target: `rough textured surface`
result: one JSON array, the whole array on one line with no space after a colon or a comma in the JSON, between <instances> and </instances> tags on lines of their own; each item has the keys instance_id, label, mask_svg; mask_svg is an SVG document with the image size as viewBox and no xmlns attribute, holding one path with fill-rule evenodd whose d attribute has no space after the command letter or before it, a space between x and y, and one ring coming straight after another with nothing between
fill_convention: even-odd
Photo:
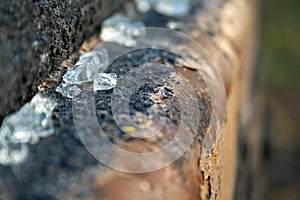
<instances>
[{"instance_id":1,"label":"rough textured surface","mask_svg":"<svg viewBox=\"0 0 300 200\"><path fill-rule=\"evenodd\" d=\"M250 115L248 104L250 100L248 92L254 58L255 22L251 17L256 7L256 1L250 2L239 0L212 0L202 4L196 1L191 14L182 20L187 25L193 25L186 32L196 40L204 44L208 51L220 68L227 94L227 112L226 121L222 130L220 139L211 152L201 152L201 139L196 139L185 154L178 160L167 167L151 173L134 174L124 173L111 169L100 164L89 154L80 141L76 132L71 112L72 106L72 101L61 97L51 88L46 89L47 95L58 100L59 105L56 109L54 114L57 131L55 136L44 139L41 143L31 146L29 160L22 165L12 167L0 166L0 182L1 198L8 199L33 199L37 198L62 199L102 199L106 198L117 199L225 199L233 199L236 180L238 141L238 132L237 128L242 115ZM109 111L110 106L109 101L110 91L104 91L97 95L97 113L102 125L113 125ZM137 90L131 100L132 117L137 111L146 113L146 107L153 105L141 103L140 100L148 100L149 94L153 94L156 89L161 86L150 85L150 90L148 86L139 89L147 93L141 95ZM144 151L155 148L158 142L147 143L137 140L129 140L125 147L132 151ZM171 18L161 16L150 11L143 20L147 26L155 25L162 26ZM173 127L176 127L176 120L179 110L169 115L169 129L164 130L163 140L168 141L165 137ZM178 71L190 79L191 83L201 81L194 70L188 69ZM118 129L116 135L110 133L110 140L120 144L128 138ZM207 101L200 99L199 104L203 106L203 111L207 112ZM203 119L201 127L205 130L209 117ZM121 68L113 67L111 72L122 74ZM177 107L176 102L170 102L169 107ZM117 156L112 159L118 160L123 159ZM122 59L118 63L124 66ZM254 144L258 137L253 137ZM173 100L172 96L165 99ZM238 14L243 10L243 15ZM168 60L169 64L175 64ZM165 62L164 59L158 62ZM156 52L156 56L161 54ZM208 117L210 113L206 113Z\"/></svg>"},{"instance_id":2,"label":"rough textured surface","mask_svg":"<svg viewBox=\"0 0 300 200\"><path fill-rule=\"evenodd\" d=\"M9 199L100 199L107 197L120 200L120 195L125 199L138 198L142 196L146 199L160 198L165 199L196 199L199 195L197 180L201 178L201 173L197 170L199 155L200 144L196 137L191 147L180 159L170 166L156 172L147 174L132 174L122 173L104 166L91 156L83 145L78 137L73 119L71 99L67 99L54 92L55 86L45 91L46 95L56 100L59 104L54 111L54 122L56 129L56 134L43 140L38 144L30 146L29 160L18 166L9 167L0 165L0 198ZM167 136L176 133L180 117L180 109L170 85L174 80L167 78L167 74L163 74L165 81L156 85L145 85L132 94L129 106L131 115L142 114L147 114L147 109L155 104L142 103L150 99L151 94L162 99L157 103L157 116L165 115L167 122L162 132L162 137L156 137L151 142L131 138L122 131L115 123L112 115L110 102L112 90L98 91L95 100L96 110L99 123L103 129L107 131L108 137L112 142L122 146L131 151L150 151L170 141ZM143 49L131 53L131 56L125 55L116 60L106 71L117 73L118 77L123 75L131 69L145 63L160 63L174 65L176 57L173 53L160 50ZM199 99L199 103L202 113L201 123L199 127L198 137L204 133L209 125L210 117L209 104L206 99ZM194 71L181 69L182 74L189 77ZM173 182L167 190L162 187L170 182ZM186 171L190 171L190 175L186 177ZM162 111L165 104L167 112ZM144 59L144 55L152 55ZM82 112L83 117L88 115ZM145 184L151 185L145 188ZM176 197L173 196L176 191ZM121 158L115 157L116 160Z\"/></svg>"},{"instance_id":3,"label":"rough textured surface","mask_svg":"<svg viewBox=\"0 0 300 200\"><path fill-rule=\"evenodd\" d=\"M239 164L238 156L239 150L237 145L239 135L248 130L238 130L239 125L243 119L244 124L250 123L250 119L253 100L251 90L252 79L254 76L254 68L256 56L257 18L257 11L258 1L254 1L248 2L240 0L229 0L227 1L210 1L202 7L202 12L198 12L194 19L198 26L198 30L194 29L191 33L192 37L203 43L217 64L222 75L227 95L227 113L225 122L221 132L221 138L213 151L209 154L203 156L200 162L200 167L203 172L205 181L200 185L201 191L201 199L239 199L243 198L248 199L253 198L248 196L242 196L238 193L233 194L237 183L241 183L240 176L237 176L237 168ZM255 162L259 163L260 152L255 150L260 148L258 144L258 148L254 147L248 150L255 152ZM256 135L252 142L260 143L259 131L251 131L251 134ZM251 175L253 183L259 180L259 170ZM254 192L258 190L259 184L252 184ZM243 173L250 173L246 169ZM206 33L208 37L202 37Z\"/></svg>"},{"instance_id":4,"label":"rough textured surface","mask_svg":"<svg viewBox=\"0 0 300 200\"><path fill-rule=\"evenodd\" d=\"M50 0L37 0L33 1L29 0L0 1L0 106L0 121L2 121L3 116L8 113L17 109L37 91L37 87L49 74L49 72L55 70L60 64L64 60L72 53L78 50L84 40L94 32L95 28L100 27L101 21L120 5L122 1L100 0L88 0L84 1L76 0L66 0L62 1Z\"/></svg>"}]
</instances>

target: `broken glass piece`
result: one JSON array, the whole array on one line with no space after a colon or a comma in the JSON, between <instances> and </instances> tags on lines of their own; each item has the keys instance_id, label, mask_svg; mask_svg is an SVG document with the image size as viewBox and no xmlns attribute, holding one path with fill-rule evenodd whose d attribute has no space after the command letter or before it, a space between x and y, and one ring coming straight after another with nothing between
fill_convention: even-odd
<instances>
[{"instance_id":1,"label":"broken glass piece","mask_svg":"<svg viewBox=\"0 0 300 200\"><path fill-rule=\"evenodd\" d=\"M128 47L132 47L136 45L136 40L145 36L144 24L141 22L131 22L129 18L124 15L120 14L116 14L111 17L105 20L102 24L102 30L100 36L100 37L103 41L110 42L114 42Z\"/></svg>"},{"instance_id":2,"label":"broken glass piece","mask_svg":"<svg viewBox=\"0 0 300 200\"><path fill-rule=\"evenodd\" d=\"M32 99L29 103L35 111L35 112L40 113L45 113L45 114L47 117L51 117L53 109L56 107L56 103L48 98L39 93L37 93Z\"/></svg>"},{"instance_id":3,"label":"broken glass piece","mask_svg":"<svg viewBox=\"0 0 300 200\"><path fill-rule=\"evenodd\" d=\"M28 148L26 144L20 143L14 143L3 140L0 140L0 164L5 165L15 165L23 162L27 158L28 154Z\"/></svg>"},{"instance_id":4,"label":"broken glass piece","mask_svg":"<svg viewBox=\"0 0 300 200\"><path fill-rule=\"evenodd\" d=\"M38 93L33 98L30 102L26 104L18 111L4 118L0 131L0 163L4 165L11 165L18 164L22 162L27 158L28 152L28 146L24 143L31 143L33 144L38 142L40 138L48 137L54 133L53 123L51 118L52 112L56 105L56 103Z\"/></svg>"},{"instance_id":5,"label":"broken glass piece","mask_svg":"<svg viewBox=\"0 0 300 200\"><path fill-rule=\"evenodd\" d=\"M31 102L24 105L19 111L8 116L4 118L0 131L0 140L3 141L3 140L8 141L15 143L37 143L40 138L46 137L51 135L54 133L54 129L51 117L52 112L56 105L56 103L41 95L42 94L38 94L34 96Z\"/></svg>"},{"instance_id":6,"label":"broken glass piece","mask_svg":"<svg viewBox=\"0 0 300 200\"><path fill-rule=\"evenodd\" d=\"M183 25L182 22L170 21L168 23L167 21L166 27L170 29L179 31L183 29Z\"/></svg>"},{"instance_id":7,"label":"broken glass piece","mask_svg":"<svg viewBox=\"0 0 300 200\"><path fill-rule=\"evenodd\" d=\"M148 12L151 8L151 4L150 0L137 0L135 1L137 9L137 10L142 13L144 13Z\"/></svg>"},{"instance_id":8,"label":"broken glass piece","mask_svg":"<svg viewBox=\"0 0 300 200\"><path fill-rule=\"evenodd\" d=\"M94 92L101 90L107 90L111 89L115 87L117 83L117 75L114 73L99 73L97 76L96 78L95 76L93 88Z\"/></svg>"},{"instance_id":9,"label":"broken glass piece","mask_svg":"<svg viewBox=\"0 0 300 200\"><path fill-rule=\"evenodd\" d=\"M62 94L64 96L69 98L73 98L80 94L81 93L81 89L75 85L64 83L62 83L58 86L57 87L55 91Z\"/></svg>"},{"instance_id":10,"label":"broken glass piece","mask_svg":"<svg viewBox=\"0 0 300 200\"><path fill-rule=\"evenodd\" d=\"M69 69L63 77L63 79L66 83L73 84L81 84L85 82L93 81L94 77L98 74L101 68L105 68L108 64L109 60L107 51L104 49L96 51L97 50L95 50L81 55L78 62L70 69Z\"/></svg>"},{"instance_id":11,"label":"broken glass piece","mask_svg":"<svg viewBox=\"0 0 300 200\"><path fill-rule=\"evenodd\" d=\"M17 143L17 142L21 142L26 143L30 141L33 130L33 126L37 123L38 119L36 119L36 114L34 110L32 108L29 103L23 106L19 111L5 118L1 127L1 136L5 138L7 140Z\"/></svg>"},{"instance_id":12,"label":"broken glass piece","mask_svg":"<svg viewBox=\"0 0 300 200\"><path fill-rule=\"evenodd\" d=\"M190 0L154 0L154 4L153 6L155 11L163 15L169 16L172 17L180 17L184 16L188 14L190 10Z\"/></svg>"}]
</instances>

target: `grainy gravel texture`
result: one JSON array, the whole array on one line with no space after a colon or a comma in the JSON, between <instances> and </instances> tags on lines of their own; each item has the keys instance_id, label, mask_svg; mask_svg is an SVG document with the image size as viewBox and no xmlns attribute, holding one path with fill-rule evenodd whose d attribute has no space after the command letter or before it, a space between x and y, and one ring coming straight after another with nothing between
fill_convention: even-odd
<instances>
[{"instance_id":1,"label":"grainy gravel texture","mask_svg":"<svg viewBox=\"0 0 300 200\"><path fill-rule=\"evenodd\" d=\"M0 121L2 121L3 116L19 108L22 104L30 99L37 90L37 86L64 60L72 53L78 51L84 39L88 38L93 33L99 29L102 20L115 10L119 8L121 4L125 2L120 0L87 0L83 1L79 0L65 0L61 1L51 0L4 0L0 2L0 106Z\"/></svg>"}]
</instances>

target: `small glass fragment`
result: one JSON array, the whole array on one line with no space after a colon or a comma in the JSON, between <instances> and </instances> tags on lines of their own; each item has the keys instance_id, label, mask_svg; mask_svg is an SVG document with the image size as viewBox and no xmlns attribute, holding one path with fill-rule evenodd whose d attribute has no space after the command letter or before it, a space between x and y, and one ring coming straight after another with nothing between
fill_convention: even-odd
<instances>
[{"instance_id":1,"label":"small glass fragment","mask_svg":"<svg viewBox=\"0 0 300 200\"><path fill-rule=\"evenodd\" d=\"M56 105L56 103L38 93L33 98L30 102L26 104L18 111L4 118L0 131L0 164L17 164L21 162L27 158L28 149L25 143L31 143L33 144L38 142L40 138L48 137L54 133L54 129L52 120L51 116L52 112Z\"/></svg>"},{"instance_id":2,"label":"small glass fragment","mask_svg":"<svg viewBox=\"0 0 300 200\"><path fill-rule=\"evenodd\" d=\"M96 76L98 77L95 77L93 87L94 92L103 90L107 90L111 89L115 87L117 83L117 75L114 73L100 73Z\"/></svg>"},{"instance_id":3,"label":"small glass fragment","mask_svg":"<svg viewBox=\"0 0 300 200\"><path fill-rule=\"evenodd\" d=\"M145 36L144 24L141 22L131 22L129 18L124 15L120 14L116 14L111 17L105 20L102 24L102 28L101 32L100 37L103 41L110 42L114 42L128 47L132 47L136 45L136 40Z\"/></svg>"},{"instance_id":4,"label":"small glass fragment","mask_svg":"<svg viewBox=\"0 0 300 200\"><path fill-rule=\"evenodd\" d=\"M34 143L38 142L40 137L46 137L54 133L54 129L51 117L52 112L56 105L56 103L52 101L38 93L32 100L32 101L24 105L19 111L8 116L4 118L0 131L0 139L2 139L16 143L20 142L23 143L27 143L29 142Z\"/></svg>"},{"instance_id":5,"label":"small glass fragment","mask_svg":"<svg viewBox=\"0 0 300 200\"><path fill-rule=\"evenodd\" d=\"M169 21L168 23L167 21L166 27L173 30L179 31L183 29L183 24L180 22L173 21Z\"/></svg>"},{"instance_id":6,"label":"small glass fragment","mask_svg":"<svg viewBox=\"0 0 300 200\"><path fill-rule=\"evenodd\" d=\"M37 93L32 99L29 103L34 110L35 112L40 113L44 113L47 117L51 117L53 109L55 108L57 104L53 101L39 93Z\"/></svg>"},{"instance_id":7,"label":"small glass fragment","mask_svg":"<svg viewBox=\"0 0 300 200\"><path fill-rule=\"evenodd\" d=\"M0 140L0 164L5 165L14 165L19 164L26 160L26 159L28 155L28 148L26 144L20 143L14 143L6 141Z\"/></svg>"},{"instance_id":8,"label":"small glass fragment","mask_svg":"<svg viewBox=\"0 0 300 200\"><path fill-rule=\"evenodd\" d=\"M80 94L82 90L78 87L75 85L64 83L62 83L58 86L57 87L55 91L62 94L64 96L69 98L73 98Z\"/></svg>"},{"instance_id":9,"label":"small glass fragment","mask_svg":"<svg viewBox=\"0 0 300 200\"><path fill-rule=\"evenodd\" d=\"M181 17L185 16L189 13L190 9L190 0L154 0L154 4L153 6L155 11L163 15L169 16L172 17Z\"/></svg>"},{"instance_id":10,"label":"small glass fragment","mask_svg":"<svg viewBox=\"0 0 300 200\"><path fill-rule=\"evenodd\" d=\"M106 67L108 64L109 60L107 51L104 49L101 50L89 52L81 55L78 62L70 69L69 69L63 77L63 79L66 83L71 84L81 84L85 82L93 81L94 77L99 73L100 69Z\"/></svg>"},{"instance_id":11,"label":"small glass fragment","mask_svg":"<svg viewBox=\"0 0 300 200\"><path fill-rule=\"evenodd\" d=\"M144 13L148 12L151 8L151 4L150 0L135 0L136 6L138 11L142 13Z\"/></svg>"}]
</instances>

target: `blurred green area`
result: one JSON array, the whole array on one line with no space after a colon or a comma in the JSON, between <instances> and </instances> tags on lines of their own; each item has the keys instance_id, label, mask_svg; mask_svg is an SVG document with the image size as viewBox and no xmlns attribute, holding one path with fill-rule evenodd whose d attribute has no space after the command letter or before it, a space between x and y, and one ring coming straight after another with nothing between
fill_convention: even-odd
<instances>
[{"instance_id":1,"label":"blurred green area","mask_svg":"<svg viewBox=\"0 0 300 200\"><path fill-rule=\"evenodd\" d=\"M278 92L290 87L299 87L300 79L299 80L300 66L300 0L294 0L284 1L280 0L265 0L265 16L263 44L264 66L266 77L266 83L271 92Z\"/></svg>"},{"instance_id":2,"label":"blurred green area","mask_svg":"<svg viewBox=\"0 0 300 200\"><path fill-rule=\"evenodd\" d=\"M268 104L270 106L272 131L271 135L272 155L266 169L267 181L267 190L265 195L265 199L276 200L287 200L299 199L300 183L300 161L299 157L300 153L300 67L300 0L291 0L287 1L277 0L261 0L264 7L263 18L262 59L263 74Z\"/></svg>"}]
</instances>

